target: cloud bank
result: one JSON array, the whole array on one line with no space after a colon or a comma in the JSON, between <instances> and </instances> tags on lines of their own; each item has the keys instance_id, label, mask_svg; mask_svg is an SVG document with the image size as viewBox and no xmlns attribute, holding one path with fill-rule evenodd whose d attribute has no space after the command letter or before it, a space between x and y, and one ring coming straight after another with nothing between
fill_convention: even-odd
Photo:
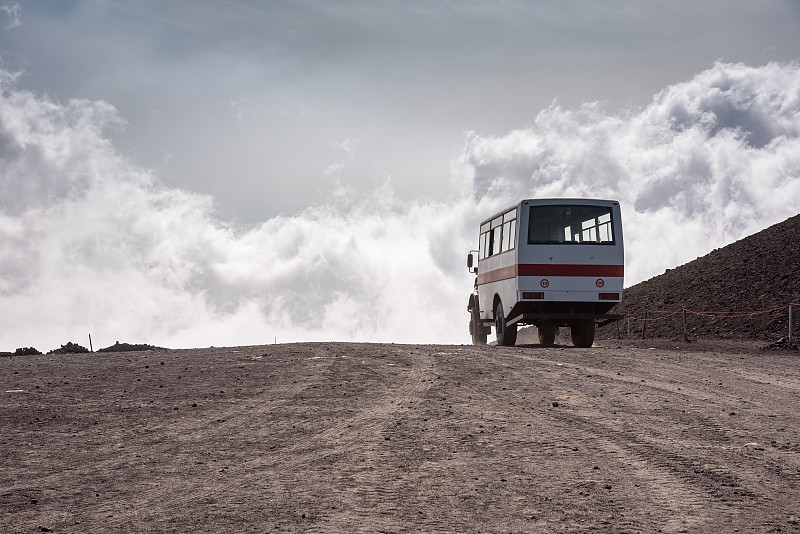
<instances>
[{"instance_id":1,"label":"cloud bank","mask_svg":"<svg viewBox=\"0 0 800 534\"><path fill-rule=\"evenodd\" d=\"M308 340L349 340L409 342L468 342L466 304L472 281L465 267L465 253L476 244L479 219L523 197L586 196L618 199L622 203L626 237L626 281L633 284L800 212L800 67L796 64L771 64L760 67L719 63L690 80L663 89L646 108L612 112L595 103L568 110L554 104L539 113L530 126L497 138L468 133L462 154L452 162L450 179L460 186L457 196L404 203L388 185L358 191L339 180L326 199L290 216L272 218L244 231L217 218L212 198L163 185L156 174L123 157L109 140L109 133L125 126L115 107L101 101L59 101L16 88L16 78L5 71L0 78L0 302L0 351L31 345L46 349L91 335L97 347L119 340L177 347L251 344Z\"/></svg>"}]
</instances>

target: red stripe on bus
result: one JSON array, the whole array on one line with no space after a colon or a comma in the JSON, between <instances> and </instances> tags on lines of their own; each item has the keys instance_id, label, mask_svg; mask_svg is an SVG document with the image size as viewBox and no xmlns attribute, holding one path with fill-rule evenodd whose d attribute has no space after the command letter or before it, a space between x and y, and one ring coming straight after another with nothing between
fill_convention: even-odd
<instances>
[{"instance_id":1,"label":"red stripe on bus","mask_svg":"<svg viewBox=\"0 0 800 534\"><path fill-rule=\"evenodd\" d=\"M624 265L593 265L557 264L517 264L517 276L554 276L607 277L622 277L624 274Z\"/></svg>"},{"instance_id":2,"label":"red stripe on bus","mask_svg":"<svg viewBox=\"0 0 800 534\"><path fill-rule=\"evenodd\" d=\"M624 265L590 265L568 264L515 264L478 275L478 284L484 284L520 276L540 276L589 277L624 277Z\"/></svg>"},{"instance_id":3,"label":"red stripe on bus","mask_svg":"<svg viewBox=\"0 0 800 534\"><path fill-rule=\"evenodd\" d=\"M484 273L478 275L478 283L479 285L497 281L506 279L513 278L517 275L517 264L509 266Z\"/></svg>"}]
</instances>

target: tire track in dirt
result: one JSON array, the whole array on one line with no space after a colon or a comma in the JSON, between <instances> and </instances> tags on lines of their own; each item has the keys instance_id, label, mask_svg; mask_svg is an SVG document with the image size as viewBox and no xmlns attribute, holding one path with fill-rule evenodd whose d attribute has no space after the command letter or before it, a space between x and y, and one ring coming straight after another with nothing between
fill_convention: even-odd
<instances>
[{"instance_id":1,"label":"tire track in dirt","mask_svg":"<svg viewBox=\"0 0 800 534\"><path fill-rule=\"evenodd\" d=\"M386 518L391 516L389 503L396 502L403 485L388 482L402 477L387 477L395 460L387 443L391 438L393 424L414 406L428 387L434 368L432 356L422 350L411 348L394 349L376 348L379 355L364 356L360 345L357 359L344 343L331 348L320 345L305 345L295 348L295 356L314 363L305 367L301 374L294 368L292 384L270 390L252 399L253 409L242 413L240 404L232 405L217 413L225 422L203 430L206 441L209 435L228 436L243 428L255 438L230 447L236 449L255 449L260 451L225 469L224 473L208 473L212 479L237 479L240 489L258 490L272 496L285 509L275 520L291 523L299 519L301 504L315 499L330 500L348 508L348 514L357 518L371 516L384 507ZM172 487L150 492L150 506L158 503L177 512L193 504L214 501L214 484L199 483L183 487L178 495ZM342 487L340 494L308 494L307 477L327 480L330 488ZM294 410L307 411L310 403L318 403L321 411L311 420L292 414ZM291 474L265 482L262 474L276 471ZM272 417L284 425L277 427L269 422ZM339 397L331 391L342 391ZM270 401L259 403L269 397Z\"/></svg>"},{"instance_id":2,"label":"tire track in dirt","mask_svg":"<svg viewBox=\"0 0 800 534\"><path fill-rule=\"evenodd\" d=\"M227 390L248 370L253 370L266 363L267 369L260 377L264 380L271 379L261 393L234 391L222 392L229 396L221 399L211 399L201 391L195 392L195 397L205 398L199 402L211 406L207 416L182 421L182 433L163 439L168 432L167 428L152 427L149 432L129 440L128 449L137 448L152 461L126 465L127 470L138 469L141 475L136 488L144 500L138 504L143 510L164 509L180 516L186 509L199 505L214 505L221 500L217 488L238 471L239 451L259 449L269 440L269 433L264 431L264 416L297 402L313 382L313 377L322 374L331 361L321 346L293 346L276 348L268 347L225 349L205 367L199 369L200 373L224 373L220 377ZM235 499L235 495L247 486L232 491L223 501ZM113 524L123 528L126 522L125 518L118 518ZM187 474L179 487L170 481ZM111 450L109 455L113 458L116 451ZM208 442L215 445L208 449ZM170 464L168 470L163 464Z\"/></svg>"},{"instance_id":3,"label":"tire track in dirt","mask_svg":"<svg viewBox=\"0 0 800 534\"><path fill-rule=\"evenodd\" d=\"M619 457L620 463L633 467L637 488L648 488L647 494L676 512L675 518L663 527L669 531L698 527L724 516L729 521L744 509L756 505L767 509L774 504L787 505L788 501L768 497L772 487L794 487L800 493L797 470L788 473L773 467L761 457L752 458L740 437L748 429L736 429L731 422L719 420L749 391L752 395L752 384L743 385L723 394L708 388L686 387L691 382L655 380L651 377L672 377L683 374L680 363L661 366L657 362L649 361L650 373L646 380L638 375L599 367L580 361L581 354L574 353L577 363L520 355L534 364L554 365L600 384L594 398L573 390L561 407L559 419L564 425L564 432L576 432L590 438L584 441L600 443L607 454ZM636 424L613 420L617 410L629 415ZM680 432L665 430L665 427L683 428ZM633 398L629 396L633 387L637 393ZM780 386L785 387L791 382L784 380Z\"/></svg>"},{"instance_id":4,"label":"tire track in dirt","mask_svg":"<svg viewBox=\"0 0 800 534\"><path fill-rule=\"evenodd\" d=\"M533 355L528 349L503 351L502 356L516 362L510 365L519 373L533 379L546 377L545 390L552 409L537 411L536 452L553 472L560 471L561 483L550 491L573 491L579 487L579 495L592 495L605 491L609 496L593 497L603 503L615 525L620 530L640 528L644 525L658 524L662 532L696 531L709 521L708 497L691 483L674 473L674 466L657 461L657 452L647 452L652 443L606 422L605 416L613 415L613 409L598 410L597 402L607 402L614 382L623 386L640 385L631 378L621 378L611 371L593 368L580 361L580 351L570 351L568 355L578 361L574 363L560 349L537 349ZM603 393L579 387L588 377L606 379ZM561 465L570 454L586 465L594 463L593 467L582 469ZM625 496L630 495L647 495L648 510L643 510ZM622 495L622 503L610 495Z\"/></svg>"},{"instance_id":5,"label":"tire track in dirt","mask_svg":"<svg viewBox=\"0 0 800 534\"><path fill-rule=\"evenodd\" d=\"M341 420L335 422L315 436L316 448L308 450L307 446L294 446L283 451L289 456L289 461L312 461L335 466L331 485L340 489L336 499L347 512L345 520L340 513L332 514L323 530L353 531L353 524L370 523L369 518L379 517L383 528L389 531L401 531L407 526L396 518L399 504L405 501L409 489L404 479L403 465L409 455L405 453L398 454L395 429L404 416L415 407L430 386L430 378L435 372L434 359L429 352L413 347L394 350L392 359L383 363L384 378L380 381L391 386L367 397L356 412ZM372 364L381 364L380 360L372 360ZM336 459L346 459L340 463Z\"/></svg>"},{"instance_id":6,"label":"tire track in dirt","mask_svg":"<svg viewBox=\"0 0 800 534\"><path fill-rule=\"evenodd\" d=\"M94 393L109 397L117 387L137 388L133 398L147 397L150 390L150 404L132 403L122 399L111 407L85 403L92 397L67 391L68 404L78 407L79 412L96 412L95 427L71 428L59 438L55 437L42 452L55 459L59 449L53 445L80 437L81 446L69 454L69 462L61 462L61 471L45 473L28 489L40 492L45 488L58 488L65 475L73 479L75 488L70 491L77 504L75 520L81 519L80 508L91 508L95 514L104 514L103 528L125 528L133 516L146 523L150 511L170 511L178 516L195 506L219 500L219 484L224 484L240 450L258 449L264 434L258 430L264 426L260 412L295 402L307 386L304 378L313 375L313 371L299 373L300 380L291 377L300 370L288 362L305 360L306 349L280 347L277 351L275 384L263 394L239 391L234 388L249 365L265 357L264 349L215 349L208 359L198 350L200 364L176 370L171 377L165 376L175 352L129 358L121 372L130 376L132 369L151 368L133 383L98 382ZM224 386L225 395L196 389L194 383L209 384L204 376L215 375ZM109 492L110 480L95 473L122 473L126 478L114 482L123 492ZM109 417L131 419L132 426L124 425L109 431L106 422ZM188 406L195 399L201 406L193 409ZM94 502L96 494L105 498L101 504ZM175 433L172 426L180 426L181 432ZM105 356L112 361L123 356ZM68 525L71 520L68 516L61 519Z\"/></svg>"}]
</instances>

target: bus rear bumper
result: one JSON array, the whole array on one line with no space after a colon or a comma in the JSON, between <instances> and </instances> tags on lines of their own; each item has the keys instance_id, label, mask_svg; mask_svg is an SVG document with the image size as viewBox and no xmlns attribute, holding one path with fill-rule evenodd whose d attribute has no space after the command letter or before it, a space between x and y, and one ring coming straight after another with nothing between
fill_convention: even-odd
<instances>
[{"instance_id":1,"label":"bus rear bumper","mask_svg":"<svg viewBox=\"0 0 800 534\"><path fill-rule=\"evenodd\" d=\"M507 321L507 325L516 324L534 324L546 322L554 322L560 324L567 325L571 322L585 320L592 320L599 326L603 326L623 318L624 316L620 314L573 313L523 313Z\"/></svg>"}]
</instances>

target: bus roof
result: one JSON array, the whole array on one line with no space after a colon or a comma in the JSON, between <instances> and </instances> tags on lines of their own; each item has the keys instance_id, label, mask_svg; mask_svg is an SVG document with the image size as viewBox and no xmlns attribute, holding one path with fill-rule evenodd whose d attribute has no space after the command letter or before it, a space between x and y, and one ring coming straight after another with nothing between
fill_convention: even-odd
<instances>
[{"instance_id":1,"label":"bus roof","mask_svg":"<svg viewBox=\"0 0 800 534\"><path fill-rule=\"evenodd\" d=\"M533 205L557 205L561 204L584 205L617 205L619 201L602 199L570 198L540 198L538 199L524 199L497 212L481 221L481 226L486 223L505 213L514 208L524 204Z\"/></svg>"}]
</instances>

